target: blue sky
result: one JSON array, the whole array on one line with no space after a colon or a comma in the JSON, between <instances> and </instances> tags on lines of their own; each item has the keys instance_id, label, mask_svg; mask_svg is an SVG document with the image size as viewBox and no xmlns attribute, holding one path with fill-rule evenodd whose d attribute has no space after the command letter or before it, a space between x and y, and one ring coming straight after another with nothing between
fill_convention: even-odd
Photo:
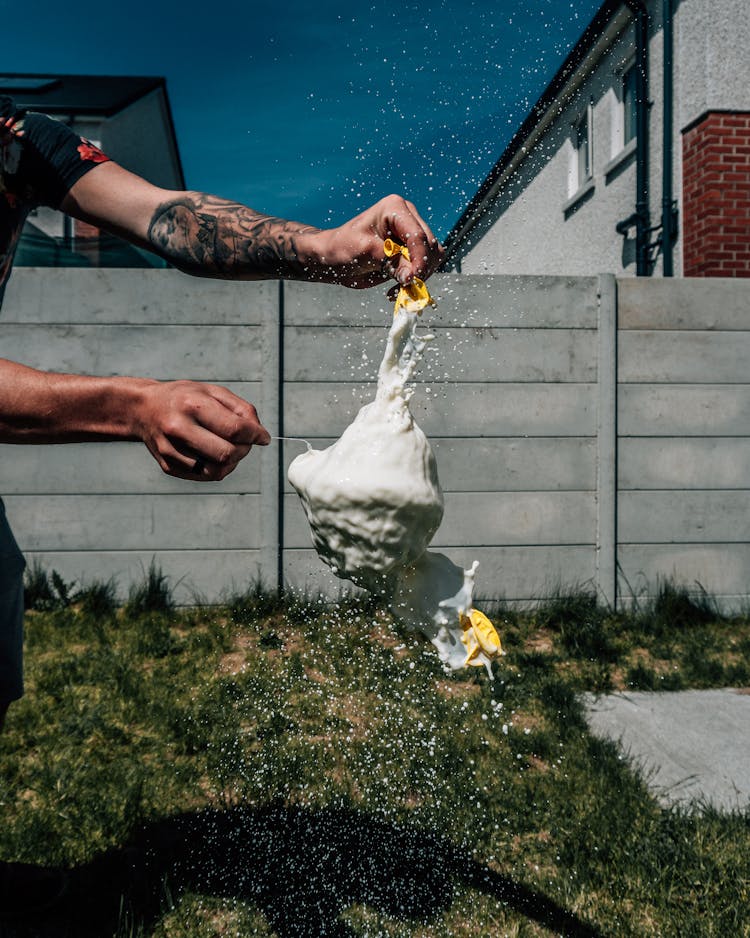
<instances>
[{"instance_id":1,"label":"blue sky","mask_svg":"<svg viewBox=\"0 0 750 938\"><path fill-rule=\"evenodd\" d=\"M126 3L26 0L25 4L0 0L6 30L2 68L6 71L165 75L188 186L239 200L259 210L322 226L339 223L393 190L411 198L440 238L445 235L600 4L600 0L460 0L425 0L420 4L351 4L335 0L265 4L227 0L221 3L130 0Z\"/></svg>"}]
</instances>

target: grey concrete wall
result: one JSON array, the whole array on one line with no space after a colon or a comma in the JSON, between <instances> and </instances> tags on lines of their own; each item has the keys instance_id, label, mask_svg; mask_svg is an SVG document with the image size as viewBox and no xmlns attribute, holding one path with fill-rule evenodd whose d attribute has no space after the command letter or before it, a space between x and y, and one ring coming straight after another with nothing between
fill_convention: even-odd
<instances>
[{"instance_id":1,"label":"grey concrete wall","mask_svg":"<svg viewBox=\"0 0 750 938\"><path fill-rule=\"evenodd\" d=\"M154 184L169 189L180 189L183 185L179 165L179 158L171 130L167 98L163 88L158 88L139 99L121 111L101 122L99 133L102 149L126 168L140 175ZM143 140L149 141L149 145L144 147Z\"/></svg>"},{"instance_id":2,"label":"grey concrete wall","mask_svg":"<svg viewBox=\"0 0 750 938\"><path fill-rule=\"evenodd\" d=\"M478 595L523 600L548 593L562 583L592 583L597 573L596 435L597 431L597 278L440 276L430 280L439 304L437 311L424 314L424 326L435 335L420 371L411 409L434 445L445 499L445 516L432 545L466 566L479 559ZM374 381L392 308L379 291L353 295L321 286L286 284L284 292L284 364L285 435L308 437L318 449L338 436L374 392ZM300 589L335 591L340 587L312 551L307 523L295 493L287 486L284 502L284 577ZM285 466L300 450L299 444L284 444Z\"/></svg>"},{"instance_id":3,"label":"grey concrete wall","mask_svg":"<svg viewBox=\"0 0 750 938\"><path fill-rule=\"evenodd\" d=\"M0 447L0 488L18 540L29 562L38 561L78 583L115 577L123 594L155 558L178 588L178 597L187 602L195 593L214 599L235 586L241 587L265 569L274 570L277 547L277 471L273 447L246 460L223 482L207 487L166 477L140 443ZM0 355L36 367L72 373L143 375L160 379L188 378L225 384L275 419L278 396L278 283L237 284L195 279L167 270L61 269L23 269L13 272L0 317Z\"/></svg>"},{"instance_id":4,"label":"grey concrete wall","mask_svg":"<svg viewBox=\"0 0 750 938\"><path fill-rule=\"evenodd\" d=\"M619 332L618 353L618 556L622 593L639 592L658 577L674 577L694 586L700 584L729 608L743 604L750 592L750 382L747 365L750 348L750 284L728 280L620 281L618 303Z\"/></svg>"},{"instance_id":5,"label":"grey concrete wall","mask_svg":"<svg viewBox=\"0 0 750 938\"><path fill-rule=\"evenodd\" d=\"M750 543L746 509L750 498L750 385L747 381L749 284L737 281L634 280L629 278L437 275L431 282L440 307L424 316L424 327L434 333L411 406L434 446L447 505L434 545L465 565L477 558L479 596L527 602L561 588L594 587L607 599L652 587L660 575L698 583L730 603L740 602L750 581ZM271 433L308 438L317 448L334 441L372 394L392 307L381 291L352 292L322 285L235 284L191 279L172 271L22 269L13 274L0 321L0 355L51 370L206 380L223 383L255 403ZM330 575L312 549L305 517L284 473L301 444L276 442L246 459L224 482L209 486L169 479L139 444L0 447L0 491L25 556L80 582L115 577L123 594L154 559L178 586L179 599L216 599L261 578L334 595L348 586Z\"/></svg>"}]
</instances>

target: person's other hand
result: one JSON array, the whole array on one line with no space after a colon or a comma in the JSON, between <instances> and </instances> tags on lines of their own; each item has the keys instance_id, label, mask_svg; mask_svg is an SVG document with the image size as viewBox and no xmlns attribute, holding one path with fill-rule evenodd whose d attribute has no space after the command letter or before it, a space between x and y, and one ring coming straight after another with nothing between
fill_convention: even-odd
<instances>
[{"instance_id":1,"label":"person's other hand","mask_svg":"<svg viewBox=\"0 0 750 938\"><path fill-rule=\"evenodd\" d=\"M254 445L268 445L271 437L260 422L255 407L221 386L180 380L168 382L151 382L143 388L135 419L137 432L164 472L179 478L201 481L218 481L230 474Z\"/></svg>"},{"instance_id":2,"label":"person's other hand","mask_svg":"<svg viewBox=\"0 0 750 938\"><path fill-rule=\"evenodd\" d=\"M444 250L413 204L398 195L389 195L338 228L312 232L308 236L307 250L311 256L307 269L313 279L319 279L357 289L374 286L395 278L401 286L407 284L415 277L426 279L437 269L444 257ZM409 262L402 254L392 258L385 258L383 243L388 237L408 248L410 256Z\"/></svg>"}]
</instances>

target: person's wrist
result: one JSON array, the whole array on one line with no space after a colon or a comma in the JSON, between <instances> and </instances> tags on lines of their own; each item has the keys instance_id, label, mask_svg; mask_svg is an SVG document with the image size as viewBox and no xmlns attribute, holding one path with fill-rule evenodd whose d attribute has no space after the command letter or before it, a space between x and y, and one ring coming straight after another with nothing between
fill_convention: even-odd
<instances>
[{"instance_id":1,"label":"person's wrist","mask_svg":"<svg viewBox=\"0 0 750 938\"><path fill-rule=\"evenodd\" d=\"M159 382L154 379L136 378L129 377L114 380L110 395L112 409L124 438L141 441L145 439L148 420L147 413L150 405L151 391Z\"/></svg>"},{"instance_id":2,"label":"person's wrist","mask_svg":"<svg viewBox=\"0 0 750 938\"><path fill-rule=\"evenodd\" d=\"M311 229L300 232L295 239L297 264L299 276L303 279L323 280L328 278L326 271L329 275L334 262L333 252L334 240L330 230L320 229Z\"/></svg>"}]
</instances>

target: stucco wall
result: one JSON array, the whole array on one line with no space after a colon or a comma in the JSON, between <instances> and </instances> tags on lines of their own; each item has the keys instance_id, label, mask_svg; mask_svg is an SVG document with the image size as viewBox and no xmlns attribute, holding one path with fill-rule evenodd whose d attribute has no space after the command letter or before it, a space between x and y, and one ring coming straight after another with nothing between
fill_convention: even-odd
<instances>
[{"instance_id":1,"label":"stucco wall","mask_svg":"<svg viewBox=\"0 0 750 938\"><path fill-rule=\"evenodd\" d=\"M632 153L606 183L603 167L613 157L612 142L613 103L609 93L609 76L599 73L585 84L502 190L487 217L491 224L479 233L479 241L461 260L461 270L465 273L563 273L585 275L594 270L620 270L623 266L619 239L605 236L627 212L629 198L634 188L634 162ZM594 189L566 211L572 192L569 179L573 150L573 124L586 109L593 98ZM626 60L632 47L632 28L619 39L612 57L618 61Z\"/></svg>"},{"instance_id":2,"label":"stucco wall","mask_svg":"<svg viewBox=\"0 0 750 938\"><path fill-rule=\"evenodd\" d=\"M676 98L676 120L681 130L708 110L750 110L750 18L747 3L742 0L680 0L676 21L675 42L676 65L679 70L679 94Z\"/></svg>"},{"instance_id":3,"label":"stucco wall","mask_svg":"<svg viewBox=\"0 0 750 938\"><path fill-rule=\"evenodd\" d=\"M619 36L601 65L581 86L498 195L487 212L486 221L469 236L470 249L461 255L460 270L465 273L530 273L586 275L593 270L612 270L628 276L635 273L634 237L623 238L615 234L615 225L634 211L635 175L635 155L632 145L624 152L616 130L621 118L619 87L623 65L631 61L635 51L632 22ZM574 125L592 101L593 105L593 184L578 201L570 202L576 188L569 182L574 158ZM619 165L610 164L620 156Z\"/></svg>"}]
</instances>

